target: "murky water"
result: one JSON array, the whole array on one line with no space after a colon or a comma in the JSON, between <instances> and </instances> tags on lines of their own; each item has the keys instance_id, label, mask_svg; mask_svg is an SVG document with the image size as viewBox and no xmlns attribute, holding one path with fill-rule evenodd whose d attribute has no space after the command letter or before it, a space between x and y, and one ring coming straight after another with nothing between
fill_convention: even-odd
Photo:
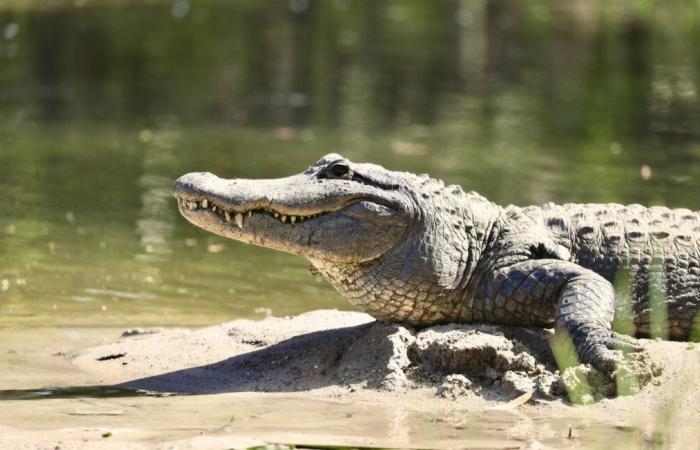
<instances>
[{"instance_id":1,"label":"murky water","mask_svg":"<svg viewBox=\"0 0 700 450\"><path fill-rule=\"evenodd\" d=\"M694 2L568 2L376 0L171 1L9 0L0 3L0 325L2 333L33 326L44 339L57 327L195 326L269 314L293 314L324 307L351 307L323 282L312 277L303 259L227 241L197 230L179 218L168 190L172 180L183 172L206 170L228 177L277 177L299 172L328 151L339 152L354 160L376 162L395 169L426 173L480 192L498 203L605 202L660 204L700 209L700 52L700 10ZM38 395L51 378L30 378L31 369L44 373L52 367L23 361L20 385L5 386L4 399Z\"/></svg>"},{"instance_id":2,"label":"murky water","mask_svg":"<svg viewBox=\"0 0 700 450\"><path fill-rule=\"evenodd\" d=\"M628 1L607 7L580 2L554 7L508 2L347 1L127 2L14 1L0 8L0 322L5 326L52 325L196 325L264 314L291 314L321 307L350 307L323 283L310 277L303 259L242 245L202 233L179 218L168 192L171 180L186 171L207 170L227 177L273 177L296 173L327 152L338 151L355 160L374 161L395 169L429 173L503 203L580 202L635 202L700 208L700 144L700 107L697 99L700 59L693 43L700 37L697 7Z\"/></svg>"}]
</instances>

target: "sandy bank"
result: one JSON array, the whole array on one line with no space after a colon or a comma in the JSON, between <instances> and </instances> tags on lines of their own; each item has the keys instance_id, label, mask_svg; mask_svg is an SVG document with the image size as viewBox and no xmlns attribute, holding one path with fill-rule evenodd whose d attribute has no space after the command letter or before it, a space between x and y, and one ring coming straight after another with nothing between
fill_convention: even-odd
<instances>
[{"instance_id":1,"label":"sandy bank","mask_svg":"<svg viewBox=\"0 0 700 450\"><path fill-rule=\"evenodd\" d=\"M259 321L241 320L193 331L181 330L127 332L114 343L91 348L69 356L78 367L99 377L105 383L164 393L201 394L244 392L293 393L322 398L374 399L380 396L412 392L408 399L423 404L440 403L443 399L454 400L473 407L500 406L505 402L531 395L534 403L565 399L562 380L550 350L551 330L481 325L448 325L416 330L400 325L375 321L367 314L330 310L319 310L293 317L272 317ZM633 398L656 398L671 395L668 384L684 389L683 377L698 371L698 352L693 344L652 341L643 341L652 359L663 371ZM615 386L591 385L590 396L600 400L614 392Z\"/></svg>"},{"instance_id":2,"label":"sandy bank","mask_svg":"<svg viewBox=\"0 0 700 450\"><path fill-rule=\"evenodd\" d=\"M6 401L0 427L8 449L61 442L60 448L94 448L98 440L102 447L147 448L155 447L216 448L222 442L266 441L411 447L502 446L517 448L541 445L606 447L606 443L624 443L632 448L660 442L673 449L695 444L700 421L700 351L696 345L675 342L643 341L651 358L664 372L634 395L603 399L587 406L572 406L557 392L558 376L549 348L549 330L483 326L444 326L418 331L393 324L381 323L362 313L321 310L293 317L244 320L199 329L131 330L100 345L70 345L68 341L26 354L26 362L64 370L63 385L115 385L161 393L166 397L65 398L25 401ZM18 366L13 376L26 372L28 382L14 385L31 388L36 375Z\"/></svg>"}]
</instances>

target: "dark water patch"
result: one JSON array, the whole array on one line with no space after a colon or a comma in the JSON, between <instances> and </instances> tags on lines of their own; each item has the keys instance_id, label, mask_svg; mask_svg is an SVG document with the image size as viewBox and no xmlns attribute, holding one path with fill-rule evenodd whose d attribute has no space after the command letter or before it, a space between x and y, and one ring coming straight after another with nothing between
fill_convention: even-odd
<instances>
[{"instance_id":1,"label":"dark water patch","mask_svg":"<svg viewBox=\"0 0 700 450\"><path fill-rule=\"evenodd\" d=\"M139 397L165 397L171 395L167 393L157 392L113 386L98 386L52 387L40 388L34 389L0 390L0 401L5 400L28 400L61 399L98 398Z\"/></svg>"}]
</instances>

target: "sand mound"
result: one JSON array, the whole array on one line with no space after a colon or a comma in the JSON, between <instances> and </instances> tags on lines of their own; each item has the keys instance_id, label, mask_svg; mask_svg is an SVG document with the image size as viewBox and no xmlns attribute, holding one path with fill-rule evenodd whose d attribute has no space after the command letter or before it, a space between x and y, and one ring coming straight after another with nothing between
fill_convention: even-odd
<instances>
[{"instance_id":1,"label":"sand mound","mask_svg":"<svg viewBox=\"0 0 700 450\"><path fill-rule=\"evenodd\" d=\"M286 318L270 318L260 321L242 320L194 331L180 330L126 331L116 343L89 349L74 356L74 363L85 370L99 375L102 381L150 391L179 393L278 392L322 391L324 396L348 396L361 391L377 391L402 392L413 389L430 389L438 396L453 399L476 396L489 400L508 400L529 392L547 398L562 394L562 383L549 349L550 330L482 325L447 325L418 330L396 324L375 321L366 314L323 310ZM601 375L589 370L580 370L573 375L589 379Z\"/></svg>"}]
</instances>

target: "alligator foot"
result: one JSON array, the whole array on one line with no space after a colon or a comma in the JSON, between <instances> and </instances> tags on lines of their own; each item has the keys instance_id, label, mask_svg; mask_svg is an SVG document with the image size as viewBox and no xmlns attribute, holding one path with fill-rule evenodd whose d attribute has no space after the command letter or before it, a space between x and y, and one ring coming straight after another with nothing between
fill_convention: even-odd
<instances>
[{"instance_id":1,"label":"alligator foot","mask_svg":"<svg viewBox=\"0 0 700 450\"><path fill-rule=\"evenodd\" d=\"M613 333L605 338L599 338L594 343L588 342L580 352L582 365L568 367L562 371L561 386L567 393L572 403L587 403L597 398L636 394L656 376L660 375L660 370L652 361L649 355L636 339Z\"/></svg>"},{"instance_id":2,"label":"alligator foot","mask_svg":"<svg viewBox=\"0 0 700 450\"><path fill-rule=\"evenodd\" d=\"M638 392L655 377L661 375L661 369L653 363L652 359L646 351L625 354L623 361L619 363L615 369L611 374L611 378L615 380L616 388L616 395L630 395Z\"/></svg>"},{"instance_id":3,"label":"alligator foot","mask_svg":"<svg viewBox=\"0 0 700 450\"><path fill-rule=\"evenodd\" d=\"M644 352L643 346L634 338L616 333L613 333L606 337L597 339L595 343L589 344L587 349L583 351L583 362L589 363L598 370L607 374L613 374L620 366L625 364L630 355L637 353Z\"/></svg>"}]
</instances>

